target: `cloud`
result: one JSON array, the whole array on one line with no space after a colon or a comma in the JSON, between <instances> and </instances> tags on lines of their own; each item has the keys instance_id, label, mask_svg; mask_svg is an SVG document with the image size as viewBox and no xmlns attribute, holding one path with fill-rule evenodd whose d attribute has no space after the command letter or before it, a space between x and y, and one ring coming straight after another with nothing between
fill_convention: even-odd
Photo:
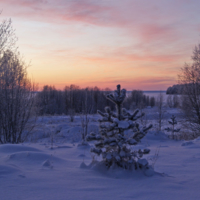
<instances>
[{"instance_id":1,"label":"cloud","mask_svg":"<svg viewBox=\"0 0 200 200\"><path fill-rule=\"evenodd\" d=\"M136 61L156 63L164 63L171 62L171 63L181 59L186 55L179 53L175 53L171 54L171 52L166 52L158 54L153 53L155 52L146 51L148 52L141 51L143 52L138 52L132 53L132 52L134 49L134 47L119 47L114 50L109 50L108 49L107 54L105 54L99 50L98 51L100 55L98 56L87 55L87 56L81 58L93 62L111 62L130 61Z\"/></svg>"},{"instance_id":2,"label":"cloud","mask_svg":"<svg viewBox=\"0 0 200 200\"><path fill-rule=\"evenodd\" d=\"M160 1L152 0L150 4L149 1L145 0L140 1L136 0L126 0L122 1L116 0L107 1L91 0L56 0L58 1L50 0L0 0L1 3L7 5L12 5L13 15L34 20L43 21L49 23L70 23L70 22L93 25L104 27L116 27L124 30L129 36L140 38L144 42L152 42L160 40L176 40L178 34L180 38L180 33L177 26L184 22L179 21L183 18L183 14L188 13L186 9L183 5L188 5L187 1L182 3L177 0L167 2L162 0ZM187 20L183 23L187 24Z\"/></svg>"},{"instance_id":3,"label":"cloud","mask_svg":"<svg viewBox=\"0 0 200 200\"><path fill-rule=\"evenodd\" d=\"M72 20L73 21L78 21L85 22L98 25L98 24L102 24L105 23L106 19L106 15L108 14L109 8L109 7L98 4L97 1L79 0L75 0L77 1L73 1L67 2L64 6L64 10L62 10L63 19L68 21Z\"/></svg>"},{"instance_id":4,"label":"cloud","mask_svg":"<svg viewBox=\"0 0 200 200\"><path fill-rule=\"evenodd\" d=\"M176 83L176 79L167 76L165 77L151 77L145 76L147 77L139 77L136 79L128 79L124 80L123 78L115 77L107 77L102 80L91 81L83 80L80 83L82 87L85 87L89 85L92 86L101 86L99 87L104 88L108 87L114 90L117 84L121 84L122 87L127 89L128 90L138 89L145 90L162 90L166 89L171 85L175 84Z\"/></svg>"},{"instance_id":5,"label":"cloud","mask_svg":"<svg viewBox=\"0 0 200 200\"><path fill-rule=\"evenodd\" d=\"M51 22L55 23L59 21L73 21L89 23L94 24L100 24L104 22L103 15L104 17L104 13L106 13L109 8L106 6L101 5L97 2L99 1L92 0L94 1L84 0L56 0L58 1L50 0L10 0L4 1L0 0L0 3L7 5L14 5L13 10L15 16L24 17L28 17L29 19L46 21L47 23Z\"/></svg>"},{"instance_id":6,"label":"cloud","mask_svg":"<svg viewBox=\"0 0 200 200\"><path fill-rule=\"evenodd\" d=\"M157 41L163 39L161 40L166 40L170 41L174 40L178 38L178 34L176 34L176 32L175 28L169 25L165 25L151 24L146 24L142 26L141 26L140 30L140 34L142 38L142 41L145 42Z\"/></svg>"}]
</instances>

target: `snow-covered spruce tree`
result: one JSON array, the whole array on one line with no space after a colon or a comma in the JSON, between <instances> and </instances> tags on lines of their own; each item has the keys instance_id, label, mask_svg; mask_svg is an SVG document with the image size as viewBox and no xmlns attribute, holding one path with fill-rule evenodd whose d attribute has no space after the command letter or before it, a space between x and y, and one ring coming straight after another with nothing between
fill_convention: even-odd
<instances>
[{"instance_id":1,"label":"snow-covered spruce tree","mask_svg":"<svg viewBox=\"0 0 200 200\"><path fill-rule=\"evenodd\" d=\"M172 127L170 129L169 127L164 129L168 132L171 132L172 138L173 139L175 139L175 132L179 132L180 131L180 127L179 129L175 129L175 125L177 124L176 117L173 115L172 114L171 121L168 121L170 125L171 123Z\"/></svg>"},{"instance_id":2,"label":"snow-covered spruce tree","mask_svg":"<svg viewBox=\"0 0 200 200\"><path fill-rule=\"evenodd\" d=\"M138 116L139 110L137 110L131 115L126 109L122 108L122 104L126 96L126 90L124 89L120 90L120 85L117 85L117 90L114 91L114 94L108 94L106 97L116 105L116 113L112 112L110 108L108 107L105 108L105 114L98 110L98 112L103 118L99 120L100 124L100 134L91 133L86 137L87 141L98 141L95 143L95 147L91 148L91 152L92 152L98 155L102 155L103 161L108 168L116 166L116 165L125 169L131 169L141 167L139 168L147 167L148 163L145 159L141 159L143 154L147 154L151 151L148 149L140 150L132 150L131 145L137 145L140 141L146 134L147 132L152 126L144 127L140 129L139 124L135 121L144 115L144 113ZM125 134L123 131L130 130L131 134Z\"/></svg>"}]
</instances>

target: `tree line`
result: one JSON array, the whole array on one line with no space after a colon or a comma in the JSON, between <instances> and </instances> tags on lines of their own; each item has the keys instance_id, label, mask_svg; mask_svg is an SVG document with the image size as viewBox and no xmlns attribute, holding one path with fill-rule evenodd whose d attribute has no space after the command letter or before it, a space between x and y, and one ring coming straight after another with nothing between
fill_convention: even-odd
<instances>
[{"instance_id":1,"label":"tree line","mask_svg":"<svg viewBox=\"0 0 200 200\"><path fill-rule=\"evenodd\" d=\"M176 84L167 88L166 94L184 94L184 90L185 86L184 84Z\"/></svg>"},{"instance_id":2,"label":"tree line","mask_svg":"<svg viewBox=\"0 0 200 200\"><path fill-rule=\"evenodd\" d=\"M95 87L91 87L81 88L76 85L65 86L64 90L58 90L53 86L45 85L41 91L36 93L37 104L38 110L39 115L59 115L64 114L69 115L73 112L74 113L82 113L93 114L97 113L97 110L103 111L106 106L108 106L112 109L115 109L114 105L106 98L106 95L112 92L110 88L102 89ZM127 97L126 101L124 102L124 106L127 110L138 108L143 108L148 106L155 107L155 97L150 97L146 95L145 96L141 90L133 90Z\"/></svg>"}]
</instances>

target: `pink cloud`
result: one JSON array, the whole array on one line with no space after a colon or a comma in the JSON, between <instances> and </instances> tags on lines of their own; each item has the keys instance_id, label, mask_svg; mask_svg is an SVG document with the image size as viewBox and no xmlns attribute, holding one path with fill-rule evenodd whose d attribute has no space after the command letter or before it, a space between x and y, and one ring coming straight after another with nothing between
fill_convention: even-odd
<instances>
[{"instance_id":1,"label":"pink cloud","mask_svg":"<svg viewBox=\"0 0 200 200\"><path fill-rule=\"evenodd\" d=\"M162 77L156 76L158 77L151 77L145 76L147 77L139 77L135 79L128 79L124 80L123 78L115 77L107 77L102 80L90 81L83 80L79 83L75 83L77 84L81 84L82 87L91 86L97 86L101 88L110 87L108 88L115 89L116 84L121 84L122 87L127 89L128 90L138 89L145 90L166 90L169 86L177 83L176 79L172 77L168 76Z\"/></svg>"},{"instance_id":2,"label":"pink cloud","mask_svg":"<svg viewBox=\"0 0 200 200\"><path fill-rule=\"evenodd\" d=\"M142 1L128 0L120 1L114 0L108 1L86 0L64 0L66 1L59 0L55 1L51 0L8 0L6 1L0 0L0 2L4 4L13 6L13 14L20 17L27 18L27 17L34 20L42 21L50 23L55 23L74 22L86 24L91 24L99 26L108 27L116 27L121 28L125 30L129 36L142 38L140 39L145 42L150 42L158 40L163 40L165 41L167 37L169 40L176 39L179 32L177 34L176 26L174 26L179 18L176 20L176 14L173 7L172 9L170 3L166 4L166 10L170 12L171 16L167 14L163 14L161 11L163 10L162 3L158 3L158 1L152 0L151 4L146 1ZM179 5L175 0L175 4L178 4Z\"/></svg>"},{"instance_id":3,"label":"pink cloud","mask_svg":"<svg viewBox=\"0 0 200 200\"><path fill-rule=\"evenodd\" d=\"M94 1L84 0L69 0L65 1L59 0L55 1L51 0L50 1L46 0L40 0L42 1L34 0L7 0L6 2L2 0L0 0L0 3L7 5L15 5L15 9L13 6L13 11L16 16L23 17L27 17L31 19L36 19L48 22L69 21L73 21L89 23L94 24L101 24L105 23L103 18L106 13L109 9L109 7L99 4L98 5L98 1L92 0Z\"/></svg>"},{"instance_id":4,"label":"pink cloud","mask_svg":"<svg viewBox=\"0 0 200 200\"><path fill-rule=\"evenodd\" d=\"M68 20L79 21L86 22L94 24L99 24L103 23L104 19L104 13L106 16L106 12L110 9L106 6L105 6L97 4L96 3L95 1L82 0L78 0L76 1L72 1L68 4L67 2L65 5L65 9L67 9L62 12L63 18L63 19ZM101 15L101 16L98 15L102 14Z\"/></svg>"},{"instance_id":5,"label":"pink cloud","mask_svg":"<svg viewBox=\"0 0 200 200\"><path fill-rule=\"evenodd\" d=\"M118 62L123 60L132 61L137 61L154 62L173 62L182 57L179 55L156 55L158 56L150 55L143 55L143 56L135 54L126 54L128 55L123 54L119 54L120 56L107 57L99 56L87 56L82 59L85 59L92 62L108 62L106 63L113 62Z\"/></svg>"},{"instance_id":6,"label":"pink cloud","mask_svg":"<svg viewBox=\"0 0 200 200\"><path fill-rule=\"evenodd\" d=\"M138 55L133 54L131 55L127 55L126 57L131 60L139 61L154 62L171 62L175 61L179 58L181 57L178 55L153 55L138 56Z\"/></svg>"},{"instance_id":7,"label":"pink cloud","mask_svg":"<svg viewBox=\"0 0 200 200\"><path fill-rule=\"evenodd\" d=\"M140 29L140 34L144 42L151 42L153 39L153 41L160 40L160 39L165 40L167 39L168 41L170 40L174 40L178 38L178 34L176 34L176 32L173 27L165 25L151 24L144 24L146 25L142 25Z\"/></svg>"},{"instance_id":8,"label":"pink cloud","mask_svg":"<svg viewBox=\"0 0 200 200\"><path fill-rule=\"evenodd\" d=\"M131 46L120 47L120 46L115 49L108 49L106 52L106 48L100 48L96 50L99 54L98 56L88 55L82 56L83 59L93 62L111 62L130 61L138 61L147 62L152 63L150 62L164 63L171 62L171 63L175 62L184 58L186 56L182 53L170 52L164 52L154 53L151 49L147 50L144 46L135 48L134 45L129 45ZM134 53L132 53L135 49L138 51Z\"/></svg>"}]
</instances>

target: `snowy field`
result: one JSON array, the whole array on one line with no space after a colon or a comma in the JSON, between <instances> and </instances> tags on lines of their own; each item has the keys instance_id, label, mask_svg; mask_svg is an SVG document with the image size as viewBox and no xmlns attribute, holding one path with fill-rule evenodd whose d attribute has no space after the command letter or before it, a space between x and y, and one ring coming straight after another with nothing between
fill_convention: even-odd
<instances>
[{"instance_id":1,"label":"snowy field","mask_svg":"<svg viewBox=\"0 0 200 200\"><path fill-rule=\"evenodd\" d=\"M131 171L127 171L120 169L107 170L103 167L88 167L93 159L101 160L90 153L90 147L86 147L80 146L82 129L81 125L80 116L76 117L74 122L69 122L69 117L66 116L40 117L34 133L30 138L30 141L23 144L12 145L8 144L0 145L0 200L87 200L122 200L126 199L149 200L196 200L200 199L200 139L196 139L192 141L179 141L171 140L163 133L156 133L155 129L152 129L135 148L148 148L152 151L146 157L149 162L154 167L154 171L147 176L141 170ZM89 131L98 131L98 115L90 116ZM147 122L152 123L154 119L150 114ZM176 112L171 109L171 113Z\"/></svg>"}]
</instances>

